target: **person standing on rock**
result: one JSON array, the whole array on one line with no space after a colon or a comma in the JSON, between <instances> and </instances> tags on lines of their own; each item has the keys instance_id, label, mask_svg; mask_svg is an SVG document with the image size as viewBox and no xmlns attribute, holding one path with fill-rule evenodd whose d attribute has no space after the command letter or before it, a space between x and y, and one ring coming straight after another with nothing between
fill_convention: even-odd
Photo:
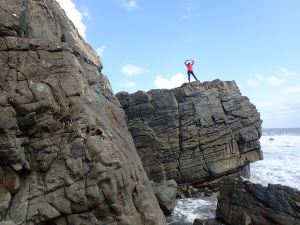
<instances>
[{"instance_id":1,"label":"person standing on rock","mask_svg":"<svg viewBox=\"0 0 300 225\"><path fill-rule=\"evenodd\" d=\"M193 71L194 60L192 59L188 60L185 60L185 64L187 67L187 69L188 79L190 83L190 75L192 74L196 81L197 80L198 80L195 75Z\"/></svg>"}]
</instances>

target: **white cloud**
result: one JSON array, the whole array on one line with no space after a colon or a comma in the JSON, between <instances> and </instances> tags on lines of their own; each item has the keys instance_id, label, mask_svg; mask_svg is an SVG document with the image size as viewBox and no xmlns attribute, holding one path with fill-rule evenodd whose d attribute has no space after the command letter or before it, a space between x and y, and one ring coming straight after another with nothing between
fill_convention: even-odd
<instances>
[{"instance_id":1,"label":"white cloud","mask_svg":"<svg viewBox=\"0 0 300 225\"><path fill-rule=\"evenodd\" d=\"M136 83L134 82L121 82L123 83L119 83L119 87L120 86L124 88L132 88L136 87Z\"/></svg>"},{"instance_id":2,"label":"white cloud","mask_svg":"<svg viewBox=\"0 0 300 225\"><path fill-rule=\"evenodd\" d=\"M266 80L265 78L267 84L271 86L280 86L285 83L285 79L283 78L281 78L277 76L268 76L267 78L266 76Z\"/></svg>"},{"instance_id":3,"label":"white cloud","mask_svg":"<svg viewBox=\"0 0 300 225\"><path fill-rule=\"evenodd\" d=\"M103 57L105 51L107 47L104 45L102 45L102 46L96 49L97 54L101 57Z\"/></svg>"},{"instance_id":4,"label":"white cloud","mask_svg":"<svg viewBox=\"0 0 300 225\"><path fill-rule=\"evenodd\" d=\"M192 10L193 12L196 8L196 6L194 0L190 0L187 2L187 6L184 13L182 17L183 19L187 19L187 18L191 17L192 13Z\"/></svg>"},{"instance_id":5,"label":"white cloud","mask_svg":"<svg viewBox=\"0 0 300 225\"><path fill-rule=\"evenodd\" d=\"M191 7L187 7L185 12L183 16L181 17L184 19L186 19L190 17L191 16L191 12L192 8Z\"/></svg>"},{"instance_id":6,"label":"white cloud","mask_svg":"<svg viewBox=\"0 0 300 225\"><path fill-rule=\"evenodd\" d=\"M300 84L292 86L290 86L285 89L286 92L289 93L299 94L300 96Z\"/></svg>"},{"instance_id":7,"label":"white cloud","mask_svg":"<svg viewBox=\"0 0 300 225\"><path fill-rule=\"evenodd\" d=\"M295 77L296 75L296 73L288 70L289 69L287 69L283 67L282 67L279 72L278 74L283 77Z\"/></svg>"},{"instance_id":8,"label":"white cloud","mask_svg":"<svg viewBox=\"0 0 300 225\"><path fill-rule=\"evenodd\" d=\"M122 73L128 76L133 76L139 74L141 74L147 72L147 69L145 69L141 67L136 66L131 64L125 64L121 69Z\"/></svg>"},{"instance_id":9,"label":"white cloud","mask_svg":"<svg viewBox=\"0 0 300 225\"><path fill-rule=\"evenodd\" d=\"M282 68L272 75L257 75L252 79L247 81L248 87L244 87L243 91L251 100L257 107L258 110L261 114L263 121L263 127L300 127L300 117L297 115L300 115L300 81L299 77L296 73L289 70L285 68ZM255 88L249 88L249 86L255 86Z\"/></svg>"},{"instance_id":10,"label":"white cloud","mask_svg":"<svg viewBox=\"0 0 300 225\"><path fill-rule=\"evenodd\" d=\"M259 84L260 83L256 80L247 80L248 85L251 86L258 86Z\"/></svg>"},{"instance_id":11,"label":"white cloud","mask_svg":"<svg viewBox=\"0 0 300 225\"><path fill-rule=\"evenodd\" d=\"M155 84L156 88L160 88L160 89L164 88L169 89L181 86L183 83L188 82L188 81L185 76L181 73L180 73L171 77L169 80L160 76L157 76L155 80Z\"/></svg>"},{"instance_id":12,"label":"white cloud","mask_svg":"<svg viewBox=\"0 0 300 225\"><path fill-rule=\"evenodd\" d=\"M251 86L259 86L260 84L264 85L275 86L277 87L285 85L287 82L288 84L288 78L295 77L296 77L296 73L289 70L283 67L280 70L273 75L262 75L260 74L255 76L255 79L253 79L247 80L248 85Z\"/></svg>"},{"instance_id":13,"label":"white cloud","mask_svg":"<svg viewBox=\"0 0 300 225\"><path fill-rule=\"evenodd\" d=\"M291 97L291 99L286 99L286 95L284 98L278 95L276 96L272 96L274 97L269 96L270 99L266 100L258 101L256 104L258 110L261 114L261 115L263 122L263 127L267 128L276 127L299 127L300 125L299 112L300 114L300 103L298 99L294 97Z\"/></svg>"},{"instance_id":14,"label":"white cloud","mask_svg":"<svg viewBox=\"0 0 300 225\"><path fill-rule=\"evenodd\" d=\"M84 7L83 11L83 15L89 19L93 19L92 18L90 11L87 7Z\"/></svg>"},{"instance_id":15,"label":"white cloud","mask_svg":"<svg viewBox=\"0 0 300 225\"><path fill-rule=\"evenodd\" d=\"M256 76L256 77L258 81L262 81L264 79L263 75L259 75L261 74L257 75Z\"/></svg>"},{"instance_id":16,"label":"white cloud","mask_svg":"<svg viewBox=\"0 0 300 225\"><path fill-rule=\"evenodd\" d=\"M75 27L77 28L80 35L84 38L86 38L86 26L82 21L82 17L83 17L81 13L76 7L72 0L56 0L65 11L70 20L74 23Z\"/></svg>"},{"instance_id":17,"label":"white cloud","mask_svg":"<svg viewBox=\"0 0 300 225\"><path fill-rule=\"evenodd\" d=\"M120 0L122 6L127 9L130 10L136 9L140 7L137 1L138 0Z\"/></svg>"}]
</instances>

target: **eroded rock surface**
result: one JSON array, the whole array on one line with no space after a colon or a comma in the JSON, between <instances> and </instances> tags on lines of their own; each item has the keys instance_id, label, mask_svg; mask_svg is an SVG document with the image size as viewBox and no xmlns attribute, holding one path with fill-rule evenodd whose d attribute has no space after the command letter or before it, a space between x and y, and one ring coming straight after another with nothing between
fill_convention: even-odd
<instances>
[{"instance_id":1,"label":"eroded rock surface","mask_svg":"<svg viewBox=\"0 0 300 225\"><path fill-rule=\"evenodd\" d=\"M242 96L234 81L225 81L216 80L211 82L193 82L171 90L152 90L146 93L141 91L131 94L121 91L117 96L127 116L127 124L134 139L135 145L148 175L152 179L156 181L174 179L178 183L204 182L238 170L251 163L263 159L259 141L261 134L261 121L260 116L255 107L248 98Z\"/></svg>"},{"instance_id":2,"label":"eroded rock surface","mask_svg":"<svg viewBox=\"0 0 300 225\"><path fill-rule=\"evenodd\" d=\"M300 224L300 191L296 189L285 186L269 184L267 188L259 184L255 184L248 181L242 181L238 179L227 178L223 178L220 187L220 194L218 198L218 203L216 215L228 224L233 225L296 225Z\"/></svg>"},{"instance_id":3,"label":"eroded rock surface","mask_svg":"<svg viewBox=\"0 0 300 225\"><path fill-rule=\"evenodd\" d=\"M150 183L135 149L133 141L124 120L124 114L112 92L108 80L100 73L102 65L98 57L78 34L75 28L55 1L51 0L0 0L0 166L0 220L3 224L30 225L36 224L77 225L81 224L108 225L159 225L166 224L163 214L155 197Z\"/></svg>"},{"instance_id":4,"label":"eroded rock surface","mask_svg":"<svg viewBox=\"0 0 300 225\"><path fill-rule=\"evenodd\" d=\"M199 219L195 219L193 223L193 225L222 225L224 224L214 219L209 219L203 220Z\"/></svg>"},{"instance_id":5,"label":"eroded rock surface","mask_svg":"<svg viewBox=\"0 0 300 225\"><path fill-rule=\"evenodd\" d=\"M163 181L159 183L155 183L154 186L154 192L156 196L161 208L163 211L165 215L171 215L175 208L177 203L176 194L177 196L177 187L178 187L177 183L173 180L169 180L167 181Z\"/></svg>"}]
</instances>

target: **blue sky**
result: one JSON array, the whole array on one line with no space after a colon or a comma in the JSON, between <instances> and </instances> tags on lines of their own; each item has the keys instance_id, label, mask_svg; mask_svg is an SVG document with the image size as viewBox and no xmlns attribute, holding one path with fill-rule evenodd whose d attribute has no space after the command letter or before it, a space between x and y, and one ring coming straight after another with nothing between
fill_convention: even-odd
<instances>
[{"instance_id":1,"label":"blue sky","mask_svg":"<svg viewBox=\"0 0 300 225\"><path fill-rule=\"evenodd\" d=\"M300 0L151 0L58 0L85 39L98 53L101 57L104 67L102 71L109 79L114 92L125 91L132 93L138 90L146 91L155 88L172 88L180 85L187 80L186 69L183 63L185 59L195 59L194 72L200 81L210 81L216 79L236 81L243 95L248 96L251 102L255 104L262 117L264 128L283 127L300 127L300 12Z\"/></svg>"}]
</instances>

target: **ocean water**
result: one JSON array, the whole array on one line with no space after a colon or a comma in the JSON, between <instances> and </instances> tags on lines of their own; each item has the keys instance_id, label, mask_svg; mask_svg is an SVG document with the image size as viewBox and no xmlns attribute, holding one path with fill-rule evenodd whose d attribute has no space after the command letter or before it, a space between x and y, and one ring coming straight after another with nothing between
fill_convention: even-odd
<instances>
[{"instance_id":1,"label":"ocean water","mask_svg":"<svg viewBox=\"0 0 300 225\"><path fill-rule=\"evenodd\" d=\"M215 212L217 205L217 194L213 195L209 197L195 198L187 198L178 200L177 205L172 215L170 217L166 218L170 225L192 225L195 218L203 219L214 218L215 216Z\"/></svg>"},{"instance_id":2,"label":"ocean water","mask_svg":"<svg viewBox=\"0 0 300 225\"><path fill-rule=\"evenodd\" d=\"M300 128L277 128L273 129L263 129L263 134L260 140L264 156L264 160L256 162L251 164L251 174L250 181L261 184L265 186L269 183L286 185L300 190ZM217 204L217 195L210 196L212 197L194 198L188 198L179 200L174 212L168 219L169 225L188 225L192 224L195 218L206 219L215 217L215 212Z\"/></svg>"},{"instance_id":3,"label":"ocean water","mask_svg":"<svg viewBox=\"0 0 300 225\"><path fill-rule=\"evenodd\" d=\"M250 181L261 184L266 186L268 183L285 185L296 188L300 191L300 129L294 129L263 129L263 135L260 140L264 156L264 160L256 162L251 165L251 174Z\"/></svg>"}]
</instances>

